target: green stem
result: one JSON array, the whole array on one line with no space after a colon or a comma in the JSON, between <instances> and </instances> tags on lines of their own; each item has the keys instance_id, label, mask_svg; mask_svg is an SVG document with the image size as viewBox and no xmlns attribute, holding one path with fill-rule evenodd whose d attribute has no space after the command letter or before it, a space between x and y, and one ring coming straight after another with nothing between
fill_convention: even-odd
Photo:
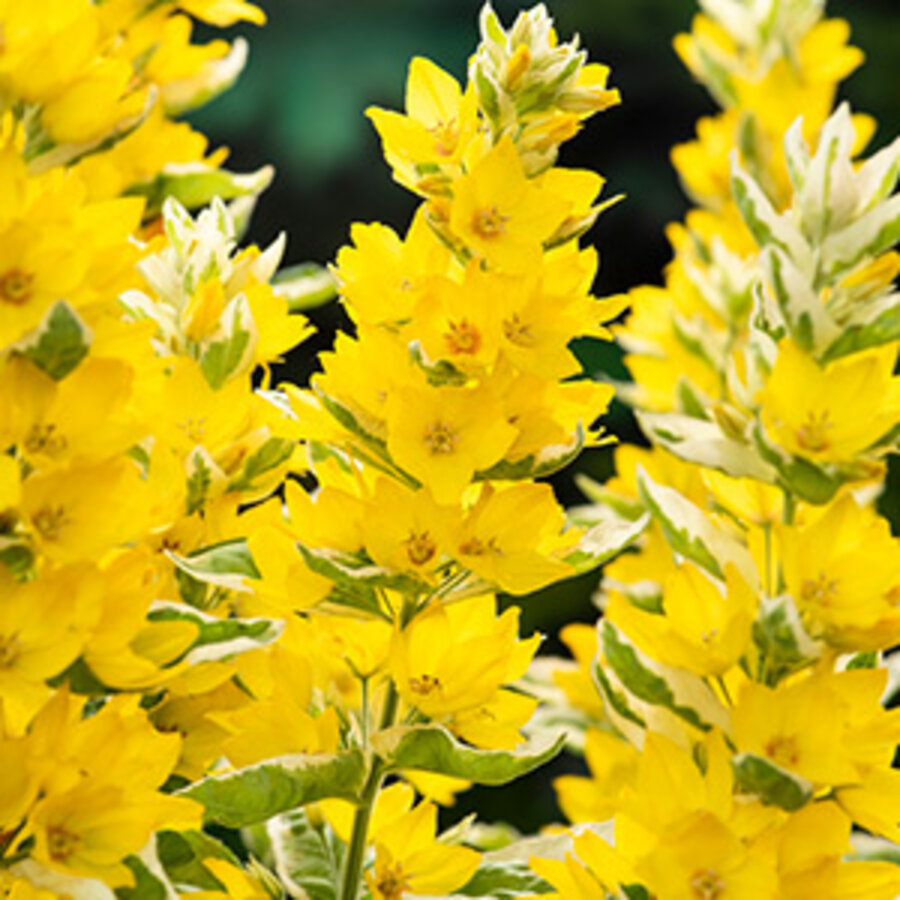
<instances>
[{"instance_id":1,"label":"green stem","mask_svg":"<svg viewBox=\"0 0 900 900\"><path fill-rule=\"evenodd\" d=\"M370 771L358 801L353 823L353 829L342 875L339 899L344 900L358 900L360 885L365 857L366 841L372 810L384 777L386 766L385 761L375 756ZM389 681L387 694L379 728L383 730L393 724L396 717L399 697L392 681Z\"/></svg>"},{"instance_id":2,"label":"green stem","mask_svg":"<svg viewBox=\"0 0 900 900\"><path fill-rule=\"evenodd\" d=\"M783 507L782 520L784 524L790 526L794 524L796 508L796 500L793 494L789 491L785 489ZM777 586L779 594L784 592L786 585L784 577L783 568L779 560Z\"/></svg>"}]
</instances>

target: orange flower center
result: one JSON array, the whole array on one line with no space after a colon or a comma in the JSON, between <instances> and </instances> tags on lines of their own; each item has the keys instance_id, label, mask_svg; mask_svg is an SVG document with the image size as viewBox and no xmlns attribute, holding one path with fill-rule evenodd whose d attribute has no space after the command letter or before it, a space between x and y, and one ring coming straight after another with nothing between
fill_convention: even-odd
<instances>
[{"instance_id":1,"label":"orange flower center","mask_svg":"<svg viewBox=\"0 0 900 900\"><path fill-rule=\"evenodd\" d=\"M487 209L480 209L475 211L472 220L472 228L475 233L483 239L489 240L495 238L505 230L504 227L507 217L501 215L495 205Z\"/></svg>"},{"instance_id":2,"label":"orange flower center","mask_svg":"<svg viewBox=\"0 0 900 900\"><path fill-rule=\"evenodd\" d=\"M780 735L774 737L765 745L765 755L779 766L790 768L796 766L800 758L800 754L795 737Z\"/></svg>"},{"instance_id":3,"label":"orange flower center","mask_svg":"<svg viewBox=\"0 0 900 900\"><path fill-rule=\"evenodd\" d=\"M31 297L34 276L24 272L16 267L4 273L0 278L0 300L16 306L22 305Z\"/></svg>"},{"instance_id":4,"label":"orange flower center","mask_svg":"<svg viewBox=\"0 0 900 900\"><path fill-rule=\"evenodd\" d=\"M69 522L65 509L61 506L46 506L38 510L32 518L33 526L43 538L50 541L57 540L63 527Z\"/></svg>"},{"instance_id":5,"label":"orange flower center","mask_svg":"<svg viewBox=\"0 0 900 900\"><path fill-rule=\"evenodd\" d=\"M21 645L16 632L10 635L0 636L0 669L6 668L10 668L19 656L21 649Z\"/></svg>"},{"instance_id":6,"label":"orange flower center","mask_svg":"<svg viewBox=\"0 0 900 900\"><path fill-rule=\"evenodd\" d=\"M441 682L439 678L426 673L419 676L410 678L408 681L410 691L423 697L427 697L434 692L440 690L442 686Z\"/></svg>"},{"instance_id":7,"label":"orange flower center","mask_svg":"<svg viewBox=\"0 0 900 900\"><path fill-rule=\"evenodd\" d=\"M463 318L459 323L449 322L449 331L444 334L444 339L450 353L455 354L464 354L473 355L477 353L482 344L481 335L477 328Z\"/></svg>"},{"instance_id":8,"label":"orange flower center","mask_svg":"<svg viewBox=\"0 0 900 900\"><path fill-rule=\"evenodd\" d=\"M57 862L64 863L75 851L80 841L80 835L68 831L64 826L52 825L47 828L47 844L49 857Z\"/></svg>"},{"instance_id":9,"label":"orange flower center","mask_svg":"<svg viewBox=\"0 0 900 900\"><path fill-rule=\"evenodd\" d=\"M709 869L702 869L694 873L691 878L690 884L693 895L700 900L715 900L723 894L725 888L725 884L721 877L713 870Z\"/></svg>"},{"instance_id":10,"label":"orange flower center","mask_svg":"<svg viewBox=\"0 0 900 900\"><path fill-rule=\"evenodd\" d=\"M64 436L56 432L56 425L51 423L43 424L35 423L23 442L24 449L30 454L45 452L50 455L57 455L63 452L67 446L67 441Z\"/></svg>"},{"instance_id":11,"label":"orange flower center","mask_svg":"<svg viewBox=\"0 0 900 900\"><path fill-rule=\"evenodd\" d=\"M404 543L406 547L407 555L410 561L414 565L419 566L423 565L433 558L437 550L437 546L427 531L420 533L411 533Z\"/></svg>"},{"instance_id":12,"label":"orange flower center","mask_svg":"<svg viewBox=\"0 0 900 900\"><path fill-rule=\"evenodd\" d=\"M808 411L805 422L797 429L796 435L799 445L804 449L811 452L822 452L828 449L830 445L828 433L835 426L830 420L829 410L824 410L820 412Z\"/></svg>"},{"instance_id":13,"label":"orange flower center","mask_svg":"<svg viewBox=\"0 0 900 900\"><path fill-rule=\"evenodd\" d=\"M429 450L432 455L444 455L453 453L455 449L455 434L449 426L439 421L429 425L424 434L424 441Z\"/></svg>"}]
</instances>

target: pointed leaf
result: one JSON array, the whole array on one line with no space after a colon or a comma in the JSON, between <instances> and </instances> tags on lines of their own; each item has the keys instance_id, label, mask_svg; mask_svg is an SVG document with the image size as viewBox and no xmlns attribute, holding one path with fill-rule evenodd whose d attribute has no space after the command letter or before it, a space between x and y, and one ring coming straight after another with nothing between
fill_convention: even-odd
<instances>
[{"instance_id":1,"label":"pointed leaf","mask_svg":"<svg viewBox=\"0 0 900 900\"><path fill-rule=\"evenodd\" d=\"M214 197L229 200L242 196L259 194L268 187L274 176L274 169L270 166L265 166L252 173L236 173L210 166L204 163L168 164L154 179L132 185L125 194L142 196L147 199L145 218L150 219L159 215L167 198L173 198L190 210L207 206Z\"/></svg>"},{"instance_id":2,"label":"pointed leaf","mask_svg":"<svg viewBox=\"0 0 900 900\"><path fill-rule=\"evenodd\" d=\"M773 484L776 476L771 467L764 463L751 445L726 436L716 423L676 414L638 412L637 417L642 429L653 442L663 447L681 460L716 469L736 478L746 477Z\"/></svg>"},{"instance_id":3,"label":"pointed leaf","mask_svg":"<svg viewBox=\"0 0 900 900\"><path fill-rule=\"evenodd\" d=\"M246 578L258 579L261 577L244 540L240 539L221 543L196 552L187 557L178 556L170 551L166 551L167 557L175 564L178 569L197 581L234 591L247 590Z\"/></svg>"},{"instance_id":4,"label":"pointed leaf","mask_svg":"<svg viewBox=\"0 0 900 900\"><path fill-rule=\"evenodd\" d=\"M385 569L357 556L329 549L313 549L297 545L307 565L311 570L332 580L337 584L355 588L361 586L396 590L406 594L417 593L429 589L429 585L414 576Z\"/></svg>"},{"instance_id":5,"label":"pointed leaf","mask_svg":"<svg viewBox=\"0 0 900 900\"><path fill-rule=\"evenodd\" d=\"M34 336L20 349L21 353L53 379L60 380L72 371L88 353L91 340L90 332L70 306L64 301L60 300L51 307Z\"/></svg>"},{"instance_id":6,"label":"pointed leaf","mask_svg":"<svg viewBox=\"0 0 900 900\"><path fill-rule=\"evenodd\" d=\"M308 898L312 900L336 900L345 850L344 845L336 836L328 824L317 817L318 824L313 825L303 809L272 818L266 825L266 832L277 875L291 896Z\"/></svg>"},{"instance_id":7,"label":"pointed leaf","mask_svg":"<svg viewBox=\"0 0 900 900\"><path fill-rule=\"evenodd\" d=\"M203 864L203 860L211 858L222 859L234 864L238 864L237 858L228 847L206 833L194 830L184 832L164 831L157 834L156 839L158 857L170 880L179 886L185 885L208 890L218 890L222 886Z\"/></svg>"},{"instance_id":8,"label":"pointed leaf","mask_svg":"<svg viewBox=\"0 0 900 900\"><path fill-rule=\"evenodd\" d=\"M303 311L318 307L337 296L337 285L329 270L317 264L308 262L282 269L272 278L272 285L275 293L285 298L291 312Z\"/></svg>"},{"instance_id":9,"label":"pointed leaf","mask_svg":"<svg viewBox=\"0 0 900 900\"><path fill-rule=\"evenodd\" d=\"M363 785L366 769L362 753L356 749L332 755L293 755L276 758L226 774L209 776L178 793L204 804L206 821L234 828L253 824L308 803L332 797L352 800L357 797Z\"/></svg>"},{"instance_id":10,"label":"pointed leaf","mask_svg":"<svg viewBox=\"0 0 900 900\"><path fill-rule=\"evenodd\" d=\"M578 574L590 571L602 565L633 544L646 529L652 519L647 514L634 521L611 515L605 507L582 507L575 510L579 522L590 526L573 550L565 556L565 561L575 567ZM592 509L600 514L591 525L589 519Z\"/></svg>"},{"instance_id":11,"label":"pointed leaf","mask_svg":"<svg viewBox=\"0 0 900 900\"><path fill-rule=\"evenodd\" d=\"M812 797L812 785L804 779L784 770L765 759L746 752L735 757L733 761L736 786L740 792L756 794L763 803L776 806L790 812L801 808Z\"/></svg>"},{"instance_id":12,"label":"pointed leaf","mask_svg":"<svg viewBox=\"0 0 900 900\"><path fill-rule=\"evenodd\" d=\"M391 770L414 769L435 772L488 785L502 785L528 773L551 759L561 751L565 740L565 734L558 735L552 742L529 744L518 750L482 750L463 744L442 726L434 725L398 726L381 733L373 741L376 751L386 759Z\"/></svg>"},{"instance_id":13,"label":"pointed leaf","mask_svg":"<svg viewBox=\"0 0 900 900\"><path fill-rule=\"evenodd\" d=\"M513 900L524 895L551 893L553 887L529 868L527 864L519 862L484 862L469 881L462 887L456 889L455 894L470 897L498 898L496 900Z\"/></svg>"},{"instance_id":14,"label":"pointed leaf","mask_svg":"<svg viewBox=\"0 0 900 900\"><path fill-rule=\"evenodd\" d=\"M672 549L697 563L719 579L723 578L725 566L730 563L735 565L743 578L754 589L758 583L758 575L752 557L747 549L734 538L713 524L702 510L673 489L658 485L649 478L643 467L638 466L638 485L640 494L652 516L659 522Z\"/></svg>"}]
</instances>

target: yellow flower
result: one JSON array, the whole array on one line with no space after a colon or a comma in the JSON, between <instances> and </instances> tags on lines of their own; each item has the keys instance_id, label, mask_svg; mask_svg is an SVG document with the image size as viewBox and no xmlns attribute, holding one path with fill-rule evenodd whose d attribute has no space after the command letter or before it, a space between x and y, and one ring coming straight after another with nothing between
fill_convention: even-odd
<instances>
[{"instance_id":1,"label":"yellow flower","mask_svg":"<svg viewBox=\"0 0 900 900\"><path fill-rule=\"evenodd\" d=\"M453 552L451 531L460 515L455 508L438 506L425 488L414 492L390 479L380 478L376 483L373 497L362 518L361 527L366 549L373 560L381 566L396 571L414 572L430 580L434 578L437 570Z\"/></svg>"},{"instance_id":2,"label":"yellow flower","mask_svg":"<svg viewBox=\"0 0 900 900\"><path fill-rule=\"evenodd\" d=\"M23 482L21 514L41 554L57 562L72 562L84 559L95 559L105 551L140 536L148 527L146 510L148 490L136 464L130 460L120 458L102 464L59 469L30 477Z\"/></svg>"},{"instance_id":3,"label":"yellow flower","mask_svg":"<svg viewBox=\"0 0 900 900\"><path fill-rule=\"evenodd\" d=\"M126 362L110 359L86 359L70 374L57 383L23 357L10 356L0 373L0 434L5 442L17 446L18 455L35 470L68 462L98 462L126 450L145 436L128 406L134 372Z\"/></svg>"},{"instance_id":4,"label":"yellow flower","mask_svg":"<svg viewBox=\"0 0 900 900\"><path fill-rule=\"evenodd\" d=\"M895 424L900 416L900 379L892 376L897 351L894 345L863 352L820 366L786 338L778 344L778 355L768 381L757 397L766 430L773 440L790 453L821 462L846 462L863 453Z\"/></svg>"},{"instance_id":5,"label":"yellow flower","mask_svg":"<svg viewBox=\"0 0 900 900\"><path fill-rule=\"evenodd\" d=\"M406 115L371 107L366 112L381 137L385 157L392 167L398 181L414 191L425 193L446 188L446 183L458 170L465 149L476 133L478 127L477 104L474 90L470 86L464 93L453 77L425 58L415 56L410 62L406 88ZM449 172L442 172L443 167L452 167Z\"/></svg>"},{"instance_id":6,"label":"yellow flower","mask_svg":"<svg viewBox=\"0 0 900 900\"><path fill-rule=\"evenodd\" d=\"M870 509L858 506L852 496L848 495L831 504L821 517L805 527L782 527L779 532L785 582L811 632L822 635L831 645L843 650L870 650L887 649L900 641L900 611L896 606L900 593L900 542L891 536L889 523Z\"/></svg>"},{"instance_id":7,"label":"yellow flower","mask_svg":"<svg viewBox=\"0 0 900 900\"><path fill-rule=\"evenodd\" d=\"M577 537L576 531L563 537L565 519L549 485L526 483L496 490L489 486L483 488L478 501L457 530L454 553L459 564L468 568L487 582L513 594L527 593L573 574L573 568L558 558L562 551L569 548Z\"/></svg>"},{"instance_id":8,"label":"yellow flower","mask_svg":"<svg viewBox=\"0 0 900 900\"><path fill-rule=\"evenodd\" d=\"M34 715L51 693L45 681L62 672L79 655L99 617L102 582L95 570L86 563L47 572L38 580L18 585L0 570L0 691L3 697L3 713L9 734L22 735Z\"/></svg>"},{"instance_id":9,"label":"yellow flower","mask_svg":"<svg viewBox=\"0 0 900 900\"><path fill-rule=\"evenodd\" d=\"M454 195L447 217L450 229L466 248L493 268L514 272L527 271L540 256L543 244L558 228L569 214L571 205L548 190L539 188L525 176L519 156L511 139L505 138L472 167L471 171L453 184Z\"/></svg>"},{"instance_id":10,"label":"yellow flower","mask_svg":"<svg viewBox=\"0 0 900 900\"><path fill-rule=\"evenodd\" d=\"M486 469L501 459L515 438L516 430L505 421L499 401L484 388L439 388L428 386L420 388L410 387L397 389L387 399L388 449L395 462L429 488L438 503L456 503L477 470Z\"/></svg>"},{"instance_id":11,"label":"yellow flower","mask_svg":"<svg viewBox=\"0 0 900 900\"><path fill-rule=\"evenodd\" d=\"M375 849L375 864L365 872L365 878L374 900L400 900L407 893L437 896L448 894L468 881L477 869L481 859L481 854L468 848L441 843L434 838L437 828L437 806L425 800L412 809L386 823L373 834Z\"/></svg>"},{"instance_id":12,"label":"yellow flower","mask_svg":"<svg viewBox=\"0 0 900 900\"><path fill-rule=\"evenodd\" d=\"M355 322L365 324L402 323L409 319L416 302L431 279L447 272L450 256L449 250L437 239L421 208L415 215L404 241L389 227L379 223L364 224L356 223L351 226L351 236L354 246L345 246L338 252L336 273L347 310Z\"/></svg>"},{"instance_id":13,"label":"yellow flower","mask_svg":"<svg viewBox=\"0 0 900 900\"><path fill-rule=\"evenodd\" d=\"M604 821L613 817L617 810L619 798L632 782L637 770L638 751L626 741L608 732L597 729L588 729L585 743L585 757L590 773L590 778L578 776L563 776L555 779L553 783L559 805L567 819L573 823Z\"/></svg>"},{"instance_id":14,"label":"yellow flower","mask_svg":"<svg viewBox=\"0 0 900 900\"><path fill-rule=\"evenodd\" d=\"M475 709L489 702L501 686L520 678L537 649L539 638L535 636L523 641L518 640L518 609L510 608L497 618L494 613L495 598L486 596L447 606L435 603L414 618L406 628L395 631L390 658L390 672L402 699L429 717L439 720L463 711Z\"/></svg>"},{"instance_id":15,"label":"yellow flower","mask_svg":"<svg viewBox=\"0 0 900 900\"><path fill-rule=\"evenodd\" d=\"M661 614L645 612L617 593L611 595L606 612L607 618L623 630L641 650L665 665L675 666L705 677L721 675L730 669L748 648L757 608L757 598L732 565L726 566L726 591L691 563L683 563L667 576L663 589L663 610Z\"/></svg>"},{"instance_id":16,"label":"yellow flower","mask_svg":"<svg viewBox=\"0 0 900 900\"><path fill-rule=\"evenodd\" d=\"M712 814L700 811L666 833L665 839L641 863L638 869L642 881L654 895L673 900L714 900L719 897L734 900L775 900L778 896L776 872L771 862L753 852L724 824Z\"/></svg>"}]
</instances>

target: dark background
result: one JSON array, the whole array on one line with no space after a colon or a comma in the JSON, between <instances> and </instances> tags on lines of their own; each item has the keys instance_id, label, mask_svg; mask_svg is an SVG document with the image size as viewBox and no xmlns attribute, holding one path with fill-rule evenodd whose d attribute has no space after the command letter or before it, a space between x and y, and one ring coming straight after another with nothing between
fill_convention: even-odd
<instances>
[{"instance_id":1,"label":"dark background","mask_svg":"<svg viewBox=\"0 0 900 900\"><path fill-rule=\"evenodd\" d=\"M269 16L265 29L238 28L251 42L250 62L237 86L191 119L215 144L231 147L230 168L244 171L272 162L279 175L260 201L248 239L265 245L283 229L289 236L286 262L332 262L353 221L382 221L403 232L418 201L392 181L375 133L362 111L371 104L402 110L407 62L412 55L425 55L463 80L468 56L478 44L477 15L481 4L472 0L255 0ZM601 253L601 270L595 290L601 296L644 283L658 283L670 253L662 231L667 222L681 218L689 207L667 158L670 146L692 138L696 119L717 109L681 65L670 45L673 35L689 28L696 6L693 0L560 0L549 5L562 41L578 31L591 59L612 67L611 84L622 90L623 104L598 116L563 150L562 163L599 170L607 179L608 194L624 192L628 199L604 215L589 236ZM846 82L840 94L857 110L871 113L881 122L872 149L885 145L900 129L900 1L892 0L832 0L827 12L851 22L853 43L865 50L868 62ZM504 819L531 831L557 816L549 778L579 765L566 759L508 788L473 791L461 800L459 811L478 810L484 820ZM545 651L559 652L555 634L569 620L593 621L597 614L588 601L599 576L589 575L547 590L523 603L523 629L546 633ZM334 302L312 316L320 330L275 376L302 383L315 368L315 353L331 343L335 329L346 323ZM597 342L580 342L576 349L587 371L623 376L616 348ZM610 451L585 452L576 467L601 479L610 470ZM635 440L634 422L617 404L606 418L607 428L624 440ZM565 503L579 501L568 470L553 482ZM497 0L493 6L507 26L527 3ZM900 478L894 465L887 505L894 514L900 506Z\"/></svg>"}]
</instances>

